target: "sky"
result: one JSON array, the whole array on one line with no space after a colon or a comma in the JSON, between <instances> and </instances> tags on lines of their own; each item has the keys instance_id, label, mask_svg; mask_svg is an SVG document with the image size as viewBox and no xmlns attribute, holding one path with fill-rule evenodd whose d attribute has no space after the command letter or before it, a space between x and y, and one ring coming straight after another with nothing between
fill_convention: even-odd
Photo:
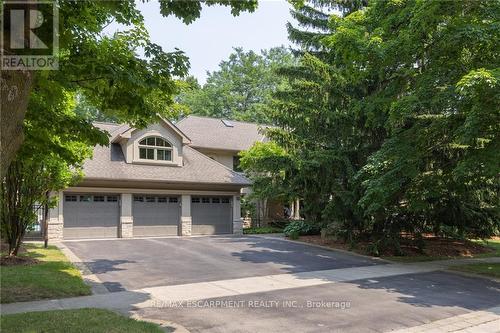
<instances>
[{"instance_id":1,"label":"sky","mask_svg":"<svg viewBox=\"0 0 500 333\"><path fill-rule=\"evenodd\" d=\"M243 13L235 17L231 15L229 7L220 6L204 7L200 18L190 25L186 25L174 16L164 18L159 12L159 4L155 1L144 3L137 2L137 6L143 14L148 31L152 42L160 45L166 51L172 51L176 47L184 52L189 57L191 66L190 74L196 77L200 83L204 83L206 79L206 71L212 71L217 70L219 62L228 58L234 47L242 47L245 51L252 50L256 51L282 45L289 46L291 45L287 38L286 23L294 21L290 14L290 5L284 0L265 0L259 2L259 8L253 13ZM117 30L119 26L111 26L111 30Z\"/></svg>"}]
</instances>

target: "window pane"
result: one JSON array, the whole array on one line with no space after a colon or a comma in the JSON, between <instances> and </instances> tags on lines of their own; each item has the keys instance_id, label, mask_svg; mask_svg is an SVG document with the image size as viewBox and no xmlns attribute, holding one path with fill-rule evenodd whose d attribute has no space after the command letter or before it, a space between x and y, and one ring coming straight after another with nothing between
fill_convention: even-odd
<instances>
[{"instance_id":1,"label":"window pane","mask_svg":"<svg viewBox=\"0 0 500 333\"><path fill-rule=\"evenodd\" d=\"M65 197L65 201L73 202L77 201L77 196L75 195L66 195Z\"/></svg>"},{"instance_id":2,"label":"window pane","mask_svg":"<svg viewBox=\"0 0 500 333\"><path fill-rule=\"evenodd\" d=\"M164 140L161 138L156 138L156 146L160 146L161 147L165 146L165 140Z\"/></svg>"},{"instance_id":3,"label":"window pane","mask_svg":"<svg viewBox=\"0 0 500 333\"><path fill-rule=\"evenodd\" d=\"M116 202L118 201L118 197L116 196L107 196L107 201L110 202Z\"/></svg>"},{"instance_id":4,"label":"window pane","mask_svg":"<svg viewBox=\"0 0 500 333\"><path fill-rule=\"evenodd\" d=\"M94 196L93 199L94 202L104 202L104 196Z\"/></svg>"},{"instance_id":5,"label":"window pane","mask_svg":"<svg viewBox=\"0 0 500 333\"><path fill-rule=\"evenodd\" d=\"M192 197L191 201L193 202L191 203L199 203L200 202L200 198L196 197Z\"/></svg>"},{"instance_id":6,"label":"window pane","mask_svg":"<svg viewBox=\"0 0 500 333\"><path fill-rule=\"evenodd\" d=\"M90 195L81 195L80 197L80 201L83 202L90 202L92 198Z\"/></svg>"},{"instance_id":7,"label":"window pane","mask_svg":"<svg viewBox=\"0 0 500 333\"><path fill-rule=\"evenodd\" d=\"M221 201L223 203L229 203L229 201L230 203L229 198L222 198Z\"/></svg>"},{"instance_id":8,"label":"window pane","mask_svg":"<svg viewBox=\"0 0 500 333\"><path fill-rule=\"evenodd\" d=\"M172 154L170 150L157 149L157 160L160 160L171 161L171 158Z\"/></svg>"},{"instance_id":9,"label":"window pane","mask_svg":"<svg viewBox=\"0 0 500 333\"><path fill-rule=\"evenodd\" d=\"M154 197L146 197L146 202L155 202L156 200L156 198Z\"/></svg>"},{"instance_id":10,"label":"window pane","mask_svg":"<svg viewBox=\"0 0 500 333\"><path fill-rule=\"evenodd\" d=\"M169 200L170 203L177 203L178 202L178 198L176 197L170 197Z\"/></svg>"},{"instance_id":11,"label":"window pane","mask_svg":"<svg viewBox=\"0 0 500 333\"><path fill-rule=\"evenodd\" d=\"M172 151L168 150L166 150L165 153L165 160L170 161L172 160Z\"/></svg>"},{"instance_id":12,"label":"window pane","mask_svg":"<svg viewBox=\"0 0 500 333\"><path fill-rule=\"evenodd\" d=\"M202 203L210 203L210 198L206 197L203 197L202 199Z\"/></svg>"},{"instance_id":13,"label":"window pane","mask_svg":"<svg viewBox=\"0 0 500 333\"><path fill-rule=\"evenodd\" d=\"M155 139L154 137L150 137L148 138L147 139L147 145L154 146L155 146Z\"/></svg>"},{"instance_id":14,"label":"window pane","mask_svg":"<svg viewBox=\"0 0 500 333\"><path fill-rule=\"evenodd\" d=\"M140 155L140 159L146 159L146 153L147 149L145 148L139 148Z\"/></svg>"},{"instance_id":15,"label":"window pane","mask_svg":"<svg viewBox=\"0 0 500 333\"><path fill-rule=\"evenodd\" d=\"M220 199L218 198L212 198L212 203L220 203Z\"/></svg>"},{"instance_id":16,"label":"window pane","mask_svg":"<svg viewBox=\"0 0 500 333\"><path fill-rule=\"evenodd\" d=\"M140 141L139 144L144 145L148 144L147 143L147 139L144 139Z\"/></svg>"},{"instance_id":17,"label":"window pane","mask_svg":"<svg viewBox=\"0 0 500 333\"><path fill-rule=\"evenodd\" d=\"M134 196L134 201L137 202L143 202L144 200L145 199L141 196Z\"/></svg>"},{"instance_id":18,"label":"window pane","mask_svg":"<svg viewBox=\"0 0 500 333\"><path fill-rule=\"evenodd\" d=\"M154 149L145 149L147 150L147 154L146 158L152 160L154 160Z\"/></svg>"},{"instance_id":19,"label":"window pane","mask_svg":"<svg viewBox=\"0 0 500 333\"><path fill-rule=\"evenodd\" d=\"M161 203L159 202L163 203L167 202L167 197L158 197L158 202Z\"/></svg>"}]
</instances>

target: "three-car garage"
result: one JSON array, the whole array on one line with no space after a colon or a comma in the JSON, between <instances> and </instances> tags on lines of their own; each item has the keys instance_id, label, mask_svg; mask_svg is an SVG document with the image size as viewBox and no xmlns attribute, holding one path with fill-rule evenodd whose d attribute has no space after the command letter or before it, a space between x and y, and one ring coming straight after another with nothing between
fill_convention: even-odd
<instances>
[{"instance_id":1,"label":"three-car garage","mask_svg":"<svg viewBox=\"0 0 500 333\"><path fill-rule=\"evenodd\" d=\"M64 203L63 214L63 235L64 239L87 238L109 238L120 237L121 194L83 193L64 193L63 198ZM181 234L182 196L173 194L164 195L154 194L143 194L137 193L132 195L131 211L133 224L133 237L140 237L176 236ZM217 196L193 195L188 202L192 221L191 230L191 235L211 235L232 233L232 196Z\"/></svg>"}]
</instances>

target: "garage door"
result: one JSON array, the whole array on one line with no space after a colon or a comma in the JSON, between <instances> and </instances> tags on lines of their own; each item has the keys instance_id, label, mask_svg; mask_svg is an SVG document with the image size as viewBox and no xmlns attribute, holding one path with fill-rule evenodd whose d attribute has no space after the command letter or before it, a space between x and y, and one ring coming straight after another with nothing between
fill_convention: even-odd
<instances>
[{"instance_id":1,"label":"garage door","mask_svg":"<svg viewBox=\"0 0 500 333\"><path fill-rule=\"evenodd\" d=\"M232 233L232 214L231 197L192 197L191 209L192 219L192 234L203 235Z\"/></svg>"},{"instance_id":2,"label":"garage door","mask_svg":"<svg viewBox=\"0 0 500 333\"><path fill-rule=\"evenodd\" d=\"M134 236L167 236L178 235L178 228L180 221L181 210L180 203L180 197L176 196L133 195L133 215L134 223L133 232Z\"/></svg>"},{"instance_id":3,"label":"garage door","mask_svg":"<svg viewBox=\"0 0 500 333\"><path fill-rule=\"evenodd\" d=\"M64 220L63 237L67 239L74 238L101 238L118 237L118 226L120 218L119 195L109 194L75 194L65 193L64 197L63 212Z\"/></svg>"}]
</instances>

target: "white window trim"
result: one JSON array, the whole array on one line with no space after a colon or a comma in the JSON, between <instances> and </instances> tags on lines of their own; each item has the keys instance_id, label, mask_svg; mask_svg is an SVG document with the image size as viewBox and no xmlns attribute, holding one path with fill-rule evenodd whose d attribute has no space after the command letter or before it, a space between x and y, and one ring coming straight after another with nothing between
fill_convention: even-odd
<instances>
[{"instance_id":1,"label":"white window trim","mask_svg":"<svg viewBox=\"0 0 500 333\"><path fill-rule=\"evenodd\" d=\"M157 164L175 166L179 165L176 155L176 148L172 142L159 133L146 133L146 134L136 139L134 145L134 156L133 163L144 164ZM151 137L158 138L162 139L170 145L170 147L155 146L151 146L140 144L141 141ZM140 158L140 148L145 148L154 149L154 154L155 159L146 159ZM157 149L163 150L167 150L171 152L171 160L157 160Z\"/></svg>"}]
</instances>

